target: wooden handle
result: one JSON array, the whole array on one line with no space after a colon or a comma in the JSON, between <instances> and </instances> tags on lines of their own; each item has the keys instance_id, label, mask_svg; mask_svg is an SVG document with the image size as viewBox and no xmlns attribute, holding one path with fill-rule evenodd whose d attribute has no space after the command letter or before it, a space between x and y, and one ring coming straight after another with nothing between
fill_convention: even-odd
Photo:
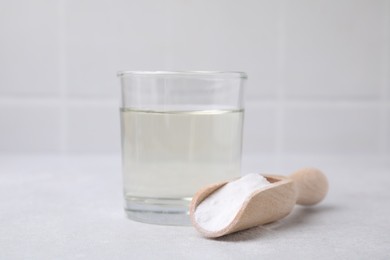
<instances>
[{"instance_id":1,"label":"wooden handle","mask_svg":"<svg viewBox=\"0 0 390 260\"><path fill-rule=\"evenodd\" d=\"M318 203L323 200L327 193L328 189L328 182L326 177L320 170L313 168L305 168L295 172L289 176L294 182L298 192L297 204L304 205L313 205Z\"/></svg>"}]
</instances>

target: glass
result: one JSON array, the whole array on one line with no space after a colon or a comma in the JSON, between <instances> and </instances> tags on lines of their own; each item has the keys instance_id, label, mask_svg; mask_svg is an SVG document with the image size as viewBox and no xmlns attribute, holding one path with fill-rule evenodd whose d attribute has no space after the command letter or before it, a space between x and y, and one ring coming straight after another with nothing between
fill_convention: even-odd
<instances>
[{"instance_id":1,"label":"glass","mask_svg":"<svg viewBox=\"0 0 390 260\"><path fill-rule=\"evenodd\" d=\"M125 209L129 218L138 221L150 223L172 225L189 225L188 207L192 197L200 188L209 184L240 176L243 119L244 115L243 90L246 74L241 72L219 72L197 71L185 72L149 71L126 71L117 73L121 80L122 96L121 116L122 156Z\"/></svg>"}]
</instances>

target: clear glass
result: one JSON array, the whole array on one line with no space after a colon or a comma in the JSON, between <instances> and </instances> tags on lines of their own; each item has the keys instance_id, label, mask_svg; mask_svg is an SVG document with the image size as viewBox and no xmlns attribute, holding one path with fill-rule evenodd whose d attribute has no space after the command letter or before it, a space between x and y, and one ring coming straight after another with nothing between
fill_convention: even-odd
<instances>
[{"instance_id":1,"label":"clear glass","mask_svg":"<svg viewBox=\"0 0 390 260\"><path fill-rule=\"evenodd\" d=\"M209 184L240 176L243 118L244 118L243 87L247 74L240 72L208 72L204 71L174 72L158 71L154 72L140 71L125 71L117 73L121 80L122 94L121 120L123 179L124 187L125 209L129 218L138 221L150 223L172 225L189 225L188 207L192 197L200 188Z\"/></svg>"}]
</instances>

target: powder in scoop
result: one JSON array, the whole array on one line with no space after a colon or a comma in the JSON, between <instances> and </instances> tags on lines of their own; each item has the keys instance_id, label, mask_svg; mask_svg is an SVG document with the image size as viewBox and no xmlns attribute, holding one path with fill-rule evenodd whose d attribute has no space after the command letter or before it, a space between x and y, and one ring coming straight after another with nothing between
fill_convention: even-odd
<instances>
[{"instance_id":1,"label":"powder in scoop","mask_svg":"<svg viewBox=\"0 0 390 260\"><path fill-rule=\"evenodd\" d=\"M253 192L266 186L270 185L266 178L256 173L252 173L244 176L237 180L228 183L208 197L198 205L195 211L195 220L203 229L214 232L223 229L231 223L243 204L250 196Z\"/></svg>"}]
</instances>

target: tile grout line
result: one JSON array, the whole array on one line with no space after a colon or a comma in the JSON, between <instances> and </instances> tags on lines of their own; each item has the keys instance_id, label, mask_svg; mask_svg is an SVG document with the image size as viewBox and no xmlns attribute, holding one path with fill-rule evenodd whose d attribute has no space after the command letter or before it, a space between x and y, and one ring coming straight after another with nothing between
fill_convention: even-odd
<instances>
[{"instance_id":1,"label":"tile grout line","mask_svg":"<svg viewBox=\"0 0 390 260\"><path fill-rule=\"evenodd\" d=\"M118 104L118 98L96 97L77 97L77 96L69 98L65 97L65 99L61 96L60 97L50 96L12 96L14 95L6 96L0 96L0 103L5 104L18 105L23 104L50 105L54 104L58 105L61 102L66 99L66 105L87 105L85 106L94 105L99 106L114 105ZM298 100L288 100L284 99L283 104L289 106L295 107L332 106L340 106L351 107L364 105L376 107L383 106L390 109L390 101L383 98L381 98L378 103L378 100ZM280 102L276 99L272 99L268 100L262 100L258 101L250 100L246 100L246 104L256 104L265 107L270 107L277 108Z\"/></svg>"},{"instance_id":2,"label":"tile grout line","mask_svg":"<svg viewBox=\"0 0 390 260\"><path fill-rule=\"evenodd\" d=\"M164 22L164 27L166 38L165 36L164 43L164 58L163 62L165 71L166 70L172 70L173 68L173 63L174 51L172 47L173 46L172 41L174 34L174 30L173 26L175 25L174 21L174 17L172 11L174 7L173 5L173 1L172 0L168 0L164 10L165 14L167 18Z\"/></svg>"},{"instance_id":3,"label":"tile grout line","mask_svg":"<svg viewBox=\"0 0 390 260\"><path fill-rule=\"evenodd\" d=\"M66 16L66 0L59 0L58 9L58 42L59 46L58 61L59 81L58 82L60 90L60 98L59 102L60 106L60 153L64 155L68 152L68 124L69 116L68 107L67 100L68 102L67 93L67 49Z\"/></svg>"},{"instance_id":4,"label":"tile grout line","mask_svg":"<svg viewBox=\"0 0 390 260\"><path fill-rule=\"evenodd\" d=\"M385 29L386 27L386 47L385 51L386 59L386 65L385 70L386 68L384 87L383 91L386 99L386 101L384 101L386 122L384 129L385 133L385 137L384 142L386 142L387 146L386 148L385 146L385 154L386 154L390 155L390 1L386 1L387 9L386 7L385 19L387 19Z\"/></svg>"},{"instance_id":5,"label":"tile grout line","mask_svg":"<svg viewBox=\"0 0 390 260\"><path fill-rule=\"evenodd\" d=\"M278 39L277 46L278 44L277 59L277 74L276 85L277 89L276 112L276 131L275 150L278 164L281 164L282 155L284 151L284 143L285 109L285 74L286 40L286 35L285 37L286 29L286 2L283 0L281 0L279 8L279 16L277 28L278 32Z\"/></svg>"},{"instance_id":6,"label":"tile grout line","mask_svg":"<svg viewBox=\"0 0 390 260\"><path fill-rule=\"evenodd\" d=\"M390 85L389 73L390 65L390 52L389 48L390 44L390 32L389 34L390 26L390 17L389 19L390 11L390 1L385 1L384 16L384 32L383 30L384 43L382 67L383 68L382 73L383 73L382 78L381 90L382 94L381 101L381 132L379 137L380 145L380 149L383 155L390 152L390 147L388 147L390 143L390 131L389 112L390 111L389 104L390 102L388 98Z\"/></svg>"}]
</instances>

